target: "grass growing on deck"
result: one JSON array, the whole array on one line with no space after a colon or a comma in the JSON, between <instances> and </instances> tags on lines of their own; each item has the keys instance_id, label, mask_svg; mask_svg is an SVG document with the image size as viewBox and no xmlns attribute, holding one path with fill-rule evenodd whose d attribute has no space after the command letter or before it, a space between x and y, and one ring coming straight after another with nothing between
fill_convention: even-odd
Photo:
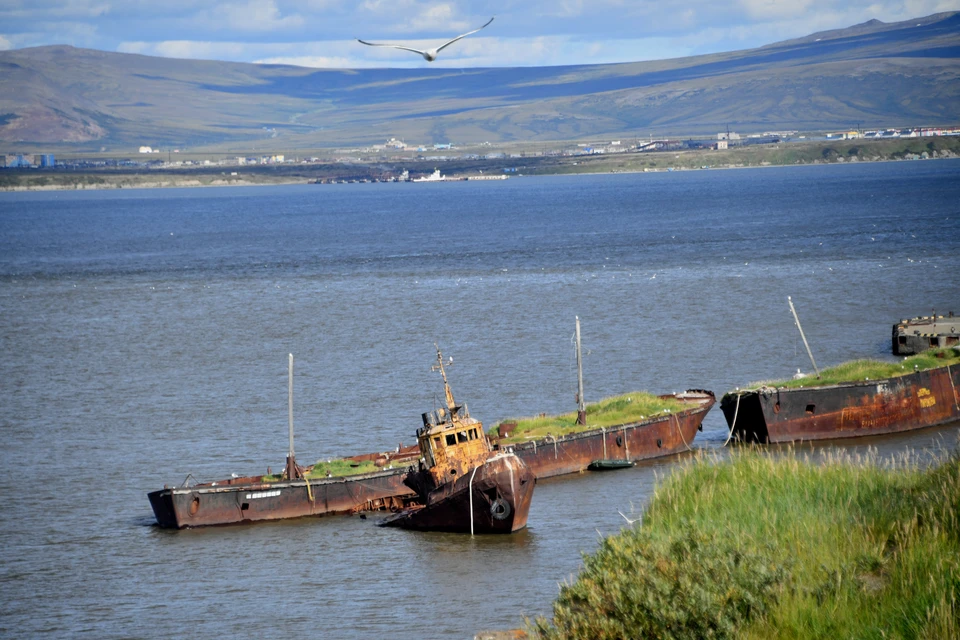
<instances>
[{"instance_id":1,"label":"grass growing on deck","mask_svg":"<svg viewBox=\"0 0 960 640\"><path fill-rule=\"evenodd\" d=\"M662 399L655 395L644 392L635 392L608 398L586 405L587 426L576 425L576 411L559 415L503 420L500 424L504 422L516 422L517 426L510 431L510 437L502 440L504 442L518 442L533 438L544 437L548 435L559 436L586 430L635 422L661 413L682 411L690 406L672 398ZM489 431L489 435L496 436L497 425Z\"/></svg>"},{"instance_id":2,"label":"grass growing on deck","mask_svg":"<svg viewBox=\"0 0 960 640\"><path fill-rule=\"evenodd\" d=\"M960 459L955 455L924 471L903 458L896 465L836 453L818 459L816 463L791 451L783 454L741 449L724 462L705 454L677 469L656 491L641 523L603 540L595 553L586 555L577 580L565 585L553 605L553 617L527 621L531 637L538 638L825 638L960 638Z\"/></svg>"},{"instance_id":3,"label":"grass growing on deck","mask_svg":"<svg viewBox=\"0 0 960 640\"><path fill-rule=\"evenodd\" d=\"M358 462L344 459L335 459L328 461L319 461L314 465L306 470L305 476L309 479L318 479L330 477L342 477L370 473L381 470L371 461ZM281 475L275 474L273 475L266 475L262 477L263 482L275 482L281 480Z\"/></svg>"},{"instance_id":4,"label":"grass growing on deck","mask_svg":"<svg viewBox=\"0 0 960 640\"><path fill-rule=\"evenodd\" d=\"M348 476L374 472L380 470L372 461L359 462L341 459L334 459L328 462L326 461L318 461L305 475L310 479L319 478Z\"/></svg>"},{"instance_id":5,"label":"grass growing on deck","mask_svg":"<svg viewBox=\"0 0 960 640\"><path fill-rule=\"evenodd\" d=\"M831 385L846 382L863 381L868 378L874 380L901 376L918 371L928 370L949 365L953 366L960 365L960 348L945 348L943 349L932 349L897 362L885 362L866 359L846 362L821 371L821 378L817 379L813 374L803 378L752 383L746 389L754 389L764 386L787 388L811 387ZM942 358L936 355L942 353Z\"/></svg>"}]
</instances>

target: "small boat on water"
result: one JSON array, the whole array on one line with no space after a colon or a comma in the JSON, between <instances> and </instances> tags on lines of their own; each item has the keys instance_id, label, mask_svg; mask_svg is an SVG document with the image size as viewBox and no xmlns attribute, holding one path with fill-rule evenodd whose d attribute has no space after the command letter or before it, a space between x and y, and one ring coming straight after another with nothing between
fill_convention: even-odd
<instances>
[{"instance_id":1,"label":"small boat on water","mask_svg":"<svg viewBox=\"0 0 960 640\"><path fill-rule=\"evenodd\" d=\"M823 371L819 378L808 376L757 385L753 388L737 390L724 395L720 404L733 439L745 442L776 443L887 434L935 426L960 419L960 348L931 350L897 363L862 361L847 363Z\"/></svg>"},{"instance_id":2,"label":"small boat on water","mask_svg":"<svg viewBox=\"0 0 960 640\"><path fill-rule=\"evenodd\" d=\"M543 478L592 470L608 470L628 467L641 460L670 455L689 450L706 414L715 403L714 393L703 390L688 390L684 392L657 396L641 392L629 393L588 405L584 401L579 319L576 318L574 339L578 376L577 413L554 416L541 415L534 418L502 421L496 428L496 447L501 450L509 450L522 459L538 478Z\"/></svg>"},{"instance_id":3,"label":"small boat on water","mask_svg":"<svg viewBox=\"0 0 960 640\"><path fill-rule=\"evenodd\" d=\"M534 474L517 455L504 451L494 451L483 431L481 422L471 417L466 405L456 403L446 376L442 354L437 347L437 364L434 368L442 375L446 405L422 415L423 425L417 432L421 458L419 468L409 470L405 482L417 493L418 503L382 520L381 526L398 527L417 530L468 533L511 533L525 527L535 485Z\"/></svg>"}]
</instances>

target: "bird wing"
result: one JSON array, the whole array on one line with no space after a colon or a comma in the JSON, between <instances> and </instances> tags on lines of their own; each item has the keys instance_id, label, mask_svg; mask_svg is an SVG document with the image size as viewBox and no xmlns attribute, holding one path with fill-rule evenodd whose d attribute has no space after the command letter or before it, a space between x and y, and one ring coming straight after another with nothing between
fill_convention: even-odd
<instances>
[{"instance_id":1,"label":"bird wing","mask_svg":"<svg viewBox=\"0 0 960 640\"><path fill-rule=\"evenodd\" d=\"M479 28L469 32L465 33L454 38L437 48L436 50L438 53L442 50L448 46L461 39L472 34L476 33L484 28L494 21L494 16L489 21Z\"/></svg>"},{"instance_id":2,"label":"bird wing","mask_svg":"<svg viewBox=\"0 0 960 640\"><path fill-rule=\"evenodd\" d=\"M408 47L400 45L383 43L373 43L364 41L358 38L357 41L364 45L382 47L388 47L395 48L412 52L422 55L425 53L423 51Z\"/></svg>"}]
</instances>

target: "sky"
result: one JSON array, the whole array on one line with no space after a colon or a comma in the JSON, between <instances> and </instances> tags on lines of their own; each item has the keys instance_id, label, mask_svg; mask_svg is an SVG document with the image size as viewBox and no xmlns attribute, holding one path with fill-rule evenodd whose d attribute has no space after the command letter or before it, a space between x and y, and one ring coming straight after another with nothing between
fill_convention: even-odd
<instances>
[{"instance_id":1,"label":"sky","mask_svg":"<svg viewBox=\"0 0 960 640\"><path fill-rule=\"evenodd\" d=\"M872 19L894 22L960 9L960 0L571 0L235 0L0 0L0 50L59 44L109 51L168 57L298 65L321 68L444 67L539 66L644 61L751 48L820 31L851 26ZM437 46L453 36L477 28L495 16L493 24L445 49L433 64L410 52L363 46L356 39L394 43L421 49Z\"/></svg>"}]
</instances>

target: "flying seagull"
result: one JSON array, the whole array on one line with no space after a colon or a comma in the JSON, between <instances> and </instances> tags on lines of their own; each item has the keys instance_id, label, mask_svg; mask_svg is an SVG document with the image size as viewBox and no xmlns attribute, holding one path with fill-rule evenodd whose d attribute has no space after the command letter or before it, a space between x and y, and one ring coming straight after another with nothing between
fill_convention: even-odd
<instances>
[{"instance_id":1,"label":"flying seagull","mask_svg":"<svg viewBox=\"0 0 960 640\"><path fill-rule=\"evenodd\" d=\"M358 38L357 40L362 44L370 46L389 47L395 48L416 53L422 56L426 61L431 62L435 60L440 51L457 41L465 37L475 33L481 30L494 21L493 16L489 21L479 28L453 38L437 48L425 50L420 50L400 45L379 43L373 43L364 41Z\"/></svg>"}]
</instances>

